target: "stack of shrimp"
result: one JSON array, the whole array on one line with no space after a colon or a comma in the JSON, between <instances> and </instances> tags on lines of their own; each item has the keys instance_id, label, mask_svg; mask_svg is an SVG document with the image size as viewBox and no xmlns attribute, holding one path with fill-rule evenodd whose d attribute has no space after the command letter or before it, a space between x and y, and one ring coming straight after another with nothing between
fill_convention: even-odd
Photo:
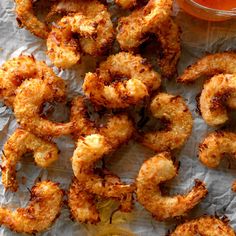
<instances>
[{"instance_id":1,"label":"stack of shrimp","mask_svg":"<svg viewBox=\"0 0 236 236\"><path fill-rule=\"evenodd\" d=\"M32 0L16 0L16 11L19 23L37 36L46 39L48 56L54 65L63 69L71 67L79 62L83 54L98 56L108 52L115 38L120 46L121 52L108 56L95 71L86 73L83 85L84 96L74 97L71 102L69 121L63 123L52 121L42 115L43 105L47 102L66 102L67 97L65 81L56 75L51 68L42 61L38 61L32 56L21 55L4 63L0 70L0 96L4 103L12 108L19 126L5 143L2 156L2 182L5 188L16 192L18 188L16 165L26 152L32 152L36 165L46 168L55 162L59 155L58 147L50 140L63 135L69 135L74 139L76 146L71 159L72 169L74 174L67 196L72 217L76 222L96 224L100 221L100 215L95 203L101 199L112 199L118 202L120 211L129 212L133 209L135 193L137 201L159 221L164 221L185 215L205 198L208 192L205 183L197 178L195 184L188 193L169 196L163 194L160 185L176 176L179 169L172 157L175 151L183 147L191 134L193 123L193 117L183 97L159 91L162 78L171 78L176 76L180 51L180 29L171 17L172 0L150 0L143 6L134 0L116 0L117 5L125 9L131 9L129 15L118 19L118 25L115 32L109 11L105 5L96 0L61 0L54 2L52 8L48 14L47 21L58 14L62 16L51 25L41 22L34 14ZM204 87L199 103L202 116L210 126L223 124L228 118L224 105L234 109L234 94L236 86L236 56L232 53L221 53L204 58L188 69L178 78L178 82L189 82L204 74L215 75ZM59 215L64 194L57 184L50 181L37 182L31 191L31 199L27 208L19 208L14 211L0 206L0 223L17 232L26 233L35 233L47 229ZM146 160L140 168L135 182L130 184L124 183L120 178L105 167L100 168L96 165L106 157L112 156L115 151L123 145L128 143L132 139L155 152L154 156ZM221 155L226 152L235 154L236 133L228 132L216 132L208 136L200 146L200 160L209 167L215 167L219 164ZM206 216L186 223L177 227L170 235L194 235L199 234L210 235L235 235L233 229L223 220L210 216ZM156 72L146 58L138 54L141 45L154 33L161 46L161 57L158 61L161 73ZM139 127L139 122L135 122L130 111L137 106L147 107L147 115L161 121L162 129L147 131ZM97 112L103 111L103 124L99 125L89 117L87 102L88 100Z\"/></svg>"}]
</instances>

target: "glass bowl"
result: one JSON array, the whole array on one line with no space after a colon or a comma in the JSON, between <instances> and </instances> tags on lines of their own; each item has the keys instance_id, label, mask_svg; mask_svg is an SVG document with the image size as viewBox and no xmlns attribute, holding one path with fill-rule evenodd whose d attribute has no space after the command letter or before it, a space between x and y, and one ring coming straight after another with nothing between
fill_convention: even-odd
<instances>
[{"instance_id":1,"label":"glass bowl","mask_svg":"<svg viewBox=\"0 0 236 236\"><path fill-rule=\"evenodd\" d=\"M177 2L182 9L189 14L196 17L204 20L213 21L222 21L227 20L232 18L236 18L236 9L228 10L222 10L210 8L202 5L198 3L193 0L177 0ZM224 0L222 0L223 3Z\"/></svg>"}]
</instances>

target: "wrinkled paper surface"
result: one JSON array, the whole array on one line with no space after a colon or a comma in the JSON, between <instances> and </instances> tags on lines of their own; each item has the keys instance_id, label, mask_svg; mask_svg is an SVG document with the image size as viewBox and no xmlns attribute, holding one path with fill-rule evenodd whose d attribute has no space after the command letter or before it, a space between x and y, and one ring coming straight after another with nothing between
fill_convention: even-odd
<instances>
[{"instance_id":1,"label":"wrinkled paper surface","mask_svg":"<svg viewBox=\"0 0 236 236\"><path fill-rule=\"evenodd\" d=\"M211 170L201 165L197 157L199 141L213 128L208 127L196 110L196 102L195 98L200 92L202 88L202 81L190 86L185 86L178 84L174 81L163 81L164 90L173 94L178 94L184 97L194 117L194 125L192 134L188 141L177 156L181 164L178 176L168 184L171 193L184 193L192 187L196 178L205 181L210 194L189 214L189 218L200 216L204 214L216 214L221 216L225 215L229 218L232 226L236 229L236 194L230 191L232 181L236 179L235 169L236 165L232 160L229 169L229 160L224 160L219 168ZM180 74L185 67L207 53L228 50L236 50L236 20L218 23L210 23L193 18L183 12L175 5L173 13L182 30L182 53L178 68ZM61 151L59 160L49 168L45 170L36 166L31 158L25 158L17 167L18 172L17 176L20 186L16 193L6 192L0 183L0 204L14 208L26 206L30 195L26 187L30 188L40 179L49 179L60 183L61 187L66 190L70 184L72 173L70 158L74 148L74 142L68 137L54 139ZM0 0L0 64L11 58L15 57L21 54L32 54L39 60L46 60L46 63L52 66L45 53L45 41L35 37L25 30L19 28L15 19L13 0ZM121 148L111 157L106 160L106 165L126 182L134 181L142 162L153 155L151 151L132 141L128 145ZM164 222L156 222L145 209L136 203L132 216L127 217L127 221L118 220L119 226L130 229L137 235L144 236L165 235L169 230L174 228L178 221ZM71 236L94 235L103 227L87 226L71 221L68 208L64 206L58 220L49 230L39 235L64 235ZM81 86L85 72L94 70L96 63L96 59L89 57L84 57L82 63L70 70L60 71L55 68L55 72L67 81L70 98L77 94L82 94ZM0 110L0 150L3 146L7 139L15 129L17 125L11 110L5 106L1 105ZM0 236L17 235L6 228L0 227ZM235 130L235 125L232 121L229 126L231 130ZM63 115L63 108L57 112L57 116ZM116 11L116 7L111 6L112 13Z\"/></svg>"}]
</instances>

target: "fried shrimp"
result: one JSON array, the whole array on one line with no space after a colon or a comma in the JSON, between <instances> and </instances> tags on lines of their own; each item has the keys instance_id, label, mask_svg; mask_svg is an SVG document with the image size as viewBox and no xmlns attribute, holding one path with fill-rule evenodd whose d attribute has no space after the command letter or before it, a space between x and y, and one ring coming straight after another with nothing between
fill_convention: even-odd
<instances>
[{"instance_id":1,"label":"fried shrimp","mask_svg":"<svg viewBox=\"0 0 236 236\"><path fill-rule=\"evenodd\" d=\"M99 67L95 73L87 73L84 80L83 89L85 94L94 104L98 106L102 106L110 108L125 108L131 105L133 105L141 101L144 97L149 96L149 93L155 89L159 88L161 82L160 75L152 69L145 59L139 56L124 52L117 53L119 54L109 56L106 61L101 63ZM124 81L120 81L119 82L120 78L127 78L129 79Z\"/></svg>"},{"instance_id":2,"label":"fried shrimp","mask_svg":"<svg viewBox=\"0 0 236 236\"><path fill-rule=\"evenodd\" d=\"M236 109L236 99L235 101L236 93L236 75L226 74L220 74L211 78L208 82L204 84L204 87L200 96L199 103L199 107L203 118L208 125L215 126L223 124L228 120L228 116L226 107L233 108L231 109Z\"/></svg>"},{"instance_id":3,"label":"fried shrimp","mask_svg":"<svg viewBox=\"0 0 236 236\"><path fill-rule=\"evenodd\" d=\"M170 78L175 75L177 74L177 65L181 54L180 37L181 32L180 28L174 21L170 16L166 20L156 27L153 31L161 45L160 55L158 60L159 68L160 66L162 76L166 78Z\"/></svg>"},{"instance_id":4,"label":"fried shrimp","mask_svg":"<svg viewBox=\"0 0 236 236\"><path fill-rule=\"evenodd\" d=\"M62 203L63 193L60 189L57 184L50 181L44 181L36 184L31 190L31 198L29 203L26 208L18 208L14 211L4 207L0 207L0 223L5 226L9 228L13 231L20 233L26 233L33 234L47 229L53 224L60 213Z\"/></svg>"},{"instance_id":5,"label":"fried shrimp","mask_svg":"<svg viewBox=\"0 0 236 236\"><path fill-rule=\"evenodd\" d=\"M58 159L58 150L57 145L49 141L44 140L22 129L17 129L10 137L7 141L4 146L2 158L2 163L1 167L2 171L2 182L4 186L8 189L8 188L12 191L17 191L18 185L16 179L16 165L20 160L25 153L29 152L33 152L35 161L38 166L43 167L47 167L51 164Z\"/></svg>"},{"instance_id":6,"label":"fried shrimp","mask_svg":"<svg viewBox=\"0 0 236 236\"><path fill-rule=\"evenodd\" d=\"M57 82L58 78L50 67L49 67L42 61L38 61L32 56L21 55L21 56L11 59L4 63L0 69L0 98L4 100L7 105L12 106L15 96L15 92L22 82L27 79L34 78L41 79L49 83L53 83L53 81Z\"/></svg>"},{"instance_id":7,"label":"fried shrimp","mask_svg":"<svg viewBox=\"0 0 236 236\"><path fill-rule=\"evenodd\" d=\"M154 97L151 102L150 107L151 114L156 118L162 120L166 123L166 127L162 130L158 131L153 131L142 134L140 139L141 143L148 147L157 152L172 150L177 149L184 145L191 133L193 123L193 119L191 113L188 108L182 97L170 95L165 93L160 93Z\"/></svg>"},{"instance_id":8,"label":"fried shrimp","mask_svg":"<svg viewBox=\"0 0 236 236\"><path fill-rule=\"evenodd\" d=\"M116 4L125 9L128 9L133 7L137 4L137 0L115 0Z\"/></svg>"},{"instance_id":9,"label":"fried shrimp","mask_svg":"<svg viewBox=\"0 0 236 236\"><path fill-rule=\"evenodd\" d=\"M47 38L49 30L46 24L45 23L40 21L34 14L33 5L33 1L31 0L15 0L16 6L16 8L17 20L21 28L22 27L26 27L30 32L39 37L45 39Z\"/></svg>"},{"instance_id":10,"label":"fried shrimp","mask_svg":"<svg viewBox=\"0 0 236 236\"><path fill-rule=\"evenodd\" d=\"M136 181L137 189L137 199L147 210L151 212L155 219L162 221L171 218L184 215L201 201L206 195L208 191L207 190L204 183L198 180L196 181L195 185L190 192L184 195L178 195L171 197L162 195L159 185L164 182L170 180L176 176L177 170L172 161L169 152L160 153L144 162L140 170Z\"/></svg>"},{"instance_id":11,"label":"fried shrimp","mask_svg":"<svg viewBox=\"0 0 236 236\"><path fill-rule=\"evenodd\" d=\"M217 53L208 55L202 58L192 65L187 68L184 72L177 80L178 82L183 83L189 83L193 82L198 78L205 75L210 76L211 76L222 73L232 74L236 73L236 53L230 52L223 52L221 53Z\"/></svg>"},{"instance_id":12,"label":"fried shrimp","mask_svg":"<svg viewBox=\"0 0 236 236\"><path fill-rule=\"evenodd\" d=\"M171 236L192 236L196 235L213 236L235 236L235 233L233 229L229 226L227 221L221 220L215 217L211 216L204 216L197 219L189 221L185 223L178 226L177 227L170 235Z\"/></svg>"},{"instance_id":13,"label":"fried shrimp","mask_svg":"<svg viewBox=\"0 0 236 236\"><path fill-rule=\"evenodd\" d=\"M96 0L82 1L84 0L75 0L69 1L63 0L56 3L49 14L49 18L56 13L77 13L70 16L66 16L60 20L57 26L53 27L47 41L48 55L55 65L64 68L68 68L75 64L79 61L81 52L91 55L102 55L110 46L114 38L114 34L113 25L110 19L110 14L105 6ZM81 37L77 40L73 37L73 33L78 33Z\"/></svg>"},{"instance_id":14,"label":"fried shrimp","mask_svg":"<svg viewBox=\"0 0 236 236\"><path fill-rule=\"evenodd\" d=\"M73 154L72 159L72 168L74 173L76 177L83 186L85 190L91 193L98 195L102 197L110 198L114 198L125 204L127 207L127 200L129 200L128 208L131 208L132 196L134 189L133 185L126 185L122 183L115 183L107 181L103 176L96 174L93 169L97 161L101 159L104 155L109 154L113 150L112 143L110 144L108 139L104 136L100 134L92 134L85 137L78 138L77 146ZM124 140L121 140L124 137L120 137L120 143L126 141L130 138L126 135Z\"/></svg>"},{"instance_id":15,"label":"fried shrimp","mask_svg":"<svg viewBox=\"0 0 236 236\"><path fill-rule=\"evenodd\" d=\"M117 38L121 48L124 50L132 50L142 44L147 38L147 34L151 32L157 26L167 19L170 15L173 1L171 0L149 0L148 4L144 7L140 9L133 11L129 16L121 17L118 22L117 31L118 31Z\"/></svg>"},{"instance_id":16,"label":"fried shrimp","mask_svg":"<svg viewBox=\"0 0 236 236\"><path fill-rule=\"evenodd\" d=\"M73 126L73 122L61 123L54 122L42 117L40 113L42 106L45 102L57 101L59 102L64 101L65 97L65 84L62 79L58 79L57 84L50 84L38 79L29 79L31 80L26 80L18 87L13 107L16 118L20 125L25 129L39 136L57 136L71 134Z\"/></svg>"}]
</instances>

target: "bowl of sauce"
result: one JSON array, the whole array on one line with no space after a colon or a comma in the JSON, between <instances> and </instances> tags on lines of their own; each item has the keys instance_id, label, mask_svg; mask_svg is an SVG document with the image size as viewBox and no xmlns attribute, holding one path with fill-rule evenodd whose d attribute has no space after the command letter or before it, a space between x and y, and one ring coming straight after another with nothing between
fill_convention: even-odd
<instances>
[{"instance_id":1,"label":"bowl of sauce","mask_svg":"<svg viewBox=\"0 0 236 236\"><path fill-rule=\"evenodd\" d=\"M189 14L196 17L204 20L213 21L222 21L227 20L232 18L236 18L236 0L177 0L177 2L181 8Z\"/></svg>"}]
</instances>

